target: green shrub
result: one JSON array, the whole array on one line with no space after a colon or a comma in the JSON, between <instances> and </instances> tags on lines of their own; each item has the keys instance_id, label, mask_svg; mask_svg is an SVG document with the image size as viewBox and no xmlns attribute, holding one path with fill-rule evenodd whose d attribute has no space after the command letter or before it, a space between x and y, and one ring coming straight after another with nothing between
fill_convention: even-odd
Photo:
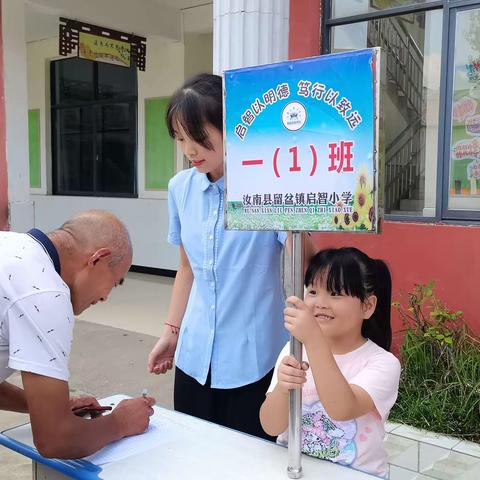
<instances>
[{"instance_id":1,"label":"green shrub","mask_svg":"<svg viewBox=\"0 0 480 480\"><path fill-rule=\"evenodd\" d=\"M401 350L402 371L398 399L390 415L390 420L437 432L442 434L457 436L467 440L480 442L480 341L473 336L463 321L463 313L459 311L454 312L447 309L434 293L434 283L417 285L408 296L408 306L404 306L399 302L393 303L404 323L405 335Z\"/></svg>"}]
</instances>

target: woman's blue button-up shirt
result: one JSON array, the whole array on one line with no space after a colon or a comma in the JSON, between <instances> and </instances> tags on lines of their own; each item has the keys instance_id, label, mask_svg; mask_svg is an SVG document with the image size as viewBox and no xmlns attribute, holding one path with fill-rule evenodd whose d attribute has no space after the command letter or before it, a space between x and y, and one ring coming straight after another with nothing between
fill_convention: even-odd
<instances>
[{"instance_id":1,"label":"woman's blue button-up shirt","mask_svg":"<svg viewBox=\"0 0 480 480\"><path fill-rule=\"evenodd\" d=\"M194 279L186 311L182 323L175 359L177 367L204 385L211 367L211 387L216 388L234 388L255 382L264 376L274 367L278 354L288 340L288 335L283 325L284 298L280 270L281 253L286 239L286 232L271 232L230 231L224 229L224 182L223 178L214 183L209 181L208 177L192 168L180 172L170 180L168 193L169 225L168 242L183 246L192 268Z\"/></svg>"}]
</instances>

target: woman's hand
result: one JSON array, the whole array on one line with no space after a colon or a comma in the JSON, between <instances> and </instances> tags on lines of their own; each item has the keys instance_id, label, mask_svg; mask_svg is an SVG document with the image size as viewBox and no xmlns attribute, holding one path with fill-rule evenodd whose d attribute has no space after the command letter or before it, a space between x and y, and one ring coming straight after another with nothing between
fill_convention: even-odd
<instances>
[{"instance_id":1,"label":"woman's hand","mask_svg":"<svg viewBox=\"0 0 480 480\"><path fill-rule=\"evenodd\" d=\"M166 326L162 335L148 356L148 372L156 374L164 374L173 367L174 357L178 339L178 333L175 333L171 328Z\"/></svg>"}]
</instances>

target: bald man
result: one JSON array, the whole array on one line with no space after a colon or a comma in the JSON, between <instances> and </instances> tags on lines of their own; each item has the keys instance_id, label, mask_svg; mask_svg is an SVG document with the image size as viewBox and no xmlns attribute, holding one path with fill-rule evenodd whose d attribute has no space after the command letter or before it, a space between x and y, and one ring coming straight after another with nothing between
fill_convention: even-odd
<instances>
[{"instance_id":1,"label":"bald man","mask_svg":"<svg viewBox=\"0 0 480 480\"><path fill-rule=\"evenodd\" d=\"M77 215L56 230L46 235L36 228L25 234L0 231L0 409L29 413L35 446L44 457L79 458L93 453L112 441L144 432L148 426L154 399L149 397L124 400L110 414L91 419L81 418L75 414L79 408L100 406L93 397L70 399L68 381L69 376L68 363L74 324L74 317L99 301L105 301L113 288L121 284L132 262L132 248L127 230L117 217L105 211L88 211ZM14 369L22 372L23 390L5 381Z\"/></svg>"}]
</instances>

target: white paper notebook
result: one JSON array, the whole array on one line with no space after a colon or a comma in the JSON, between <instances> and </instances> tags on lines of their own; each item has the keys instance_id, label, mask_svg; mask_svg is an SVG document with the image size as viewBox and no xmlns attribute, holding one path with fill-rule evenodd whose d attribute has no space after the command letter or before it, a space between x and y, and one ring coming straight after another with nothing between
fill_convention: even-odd
<instances>
[{"instance_id":1,"label":"white paper notebook","mask_svg":"<svg viewBox=\"0 0 480 480\"><path fill-rule=\"evenodd\" d=\"M106 446L97 452L84 458L86 460L97 465L101 465L107 463L120 460L147 450L153 449L163 445L169 444L177 440L184 434L185 426L176 422L163 413L161 409L155 406L154 413L150 418L150 423L146 432L142 434L121 439ZM111 396L100 401L104 405L112 405L114 408L120 401L129 397L121 395Z\"/></svg>"}]
</instances>

